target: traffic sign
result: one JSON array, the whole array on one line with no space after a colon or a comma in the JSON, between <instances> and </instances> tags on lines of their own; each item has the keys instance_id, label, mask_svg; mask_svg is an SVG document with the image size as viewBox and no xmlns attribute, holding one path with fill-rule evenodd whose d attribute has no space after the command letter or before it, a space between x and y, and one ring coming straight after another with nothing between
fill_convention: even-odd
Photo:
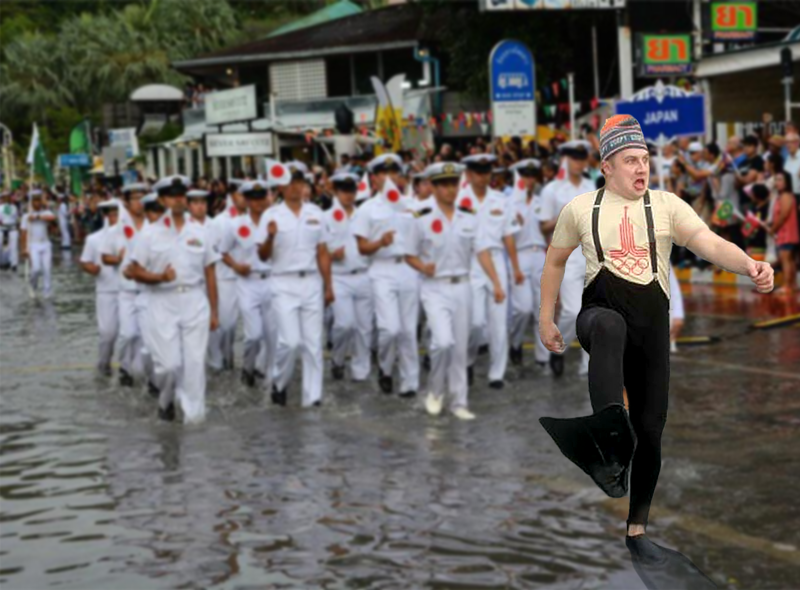
<instances>
[{"instance_id":1,"label":"traffic sign","mask_svg":"<svg viewBox=\"0 0 800 590\"><path fill-rule=\"evenodd\" d=\"M91 167L91 162L89 154L60 154L58 160L59 166L64 168L69 167Z\"/></svg>"},{"instance_id":2,"label":"traffic sign","mask_svg":"<svg viewBox=\"0 0 800 590\"><path fill-rule=\"evenodd\" d=\"M706 131L705 120L705 96L698 94L691 94L674 86L665 86L659 81L656 85L638 92L628 101L618 101L615 106L616 114L629 114L636 118L640 125L645 138L650 140L669 139L680 136L704 135Z\"/></svg>"},{"instance_id":3,"label":"traffic sign","mask_svg":"<svg viewBox=\"0 0 800 590\"><path fill-rule=\"evenodd\" d=\"M503 40L494 47L489 58L490 86L490 98L492 103L493 133L494 137L536 135L535 84L535 69L533 56L525 43L513 40Z\"/></svg>"}]
</instances>

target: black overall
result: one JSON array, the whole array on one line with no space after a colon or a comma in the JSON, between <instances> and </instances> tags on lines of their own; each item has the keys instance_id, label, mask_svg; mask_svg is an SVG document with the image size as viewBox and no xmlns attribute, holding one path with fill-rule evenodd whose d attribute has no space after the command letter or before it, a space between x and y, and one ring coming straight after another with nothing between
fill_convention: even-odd
<instances>
[{"instance_id":1,"label":"black overall","mask_svg":"<svg viewBox=\"0 0 800 590\"><path fill-rule=\"evenodd\" d=\"M649 191L643 196L644 202L653 279L648 285L640 285L618 277L603 265L605 258L598 231L600 210L604 189L597 193L592 216L592 234L601 270L584 291L581 310L577 319L577 337L583 348L590 353L589 389L593 411L598 412L609 404L623 404L623 385L627 392L630 419L637 437L637 444L631 467L629 524L647 524L649 509L661 466L661 436L666 420L668 403L670 338L669 300L658 282L658 262L655 233Z\"/></svg>"}]
</instances>

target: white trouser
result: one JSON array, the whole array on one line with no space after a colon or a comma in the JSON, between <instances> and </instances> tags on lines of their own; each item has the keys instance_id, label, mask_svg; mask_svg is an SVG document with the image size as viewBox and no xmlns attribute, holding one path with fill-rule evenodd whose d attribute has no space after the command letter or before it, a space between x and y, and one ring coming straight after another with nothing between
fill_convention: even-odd
<instances>
[{"instance_id":1,"label":"white trouser","mask_svg":"<svg viewBox=\"0 0 800 590\"><path fill-rule=\"evenodd\" d=\"M335 300L333 304L333 323L330 339L333 345L332 358L334 365L344 366L347 353L351 355L350 367L352 380L362 381L368 378L371 368L370 347L373 329L373 321L374 311L370 279L366 273L356 274L333 274Z\"/></svg>"},{"instance_id":2,"label":"white trouser","mask_svg":"<svg viewBox=\"0 0 800 590\"><path fill-rule=\"evenodd\" d=\"M52 247L49 241L32 243L28 247L31 264L30 281L31 288L36 291L38 287L39 276L43 276L43 288L42 292L44 296L49 296L52 291L51 273L52 271Z\"/></svg>"},{"instance_id":3,"label":"white trouser","mask_svg":"<svg viewBox=\"0 0 800 590\"><path fill-rule=\"evenodd\" d=\"M273 276L271 280L273 295L273 313L278 329L278 339L275 368L275 387L280 391L285 389L293 376L297 356L302 352L302 406L307 407L322 399L323 371L323 313L324 305L322 277L315 273L310 273L302 277L298 275L285 275Z\"/></svg>"},{"instance_id":4,"label":"white trouser","mask_svg":"<svg viewBox=\"0 0 800 590\"><path fill-rule=\"evenodd\" d=\"M61 235L61 246L64 250L71 247L71 237L69 229L69 219L65 218L59 217L59 227Z\"/></svg>"},{"instance_id":5,"label":"white trouser","mask_svg":"<svg viewBox=\"0 0 800 590\"><path fill-rule=\"evenodd\" d=\"M141 306L137 305L137 298L139 294L137 291L121 290L119 294L119 350L120 368L132 376L141 377L145 372L144 361L141 353L142 345L142 332L140 328L142 321ZM146 311L151 315L151 309Z\"/></svg>"},{"instance_id":6,"label":"white trouser","mask_svg":"<svg viewBox=\"0 0 800 590\"><path fill-rule=\"evenodd\" d=\"M422 279L421 299L426 315L430 332L430 345L429 352L431 367L427 383L427 391L437 396L444 395L446 388L450 395L450 408L467 407L468 388L467 375L468 343L470 328L472 289L469 278L465 277L460 283L453 283L446 279Z\"/></svg>"},{"instance_id":7,"label":"white trouser","mask_svg":"<svg viewBox=\"0 0 800 590\"><path fill-rule=\"evenodd\" d=\"M544 346L539 336L538 323L538 314L541 301L541 277L544 266L546 255L545 249L529 248L518 252L519 265L525 277L524 284L511 286L511 317L510 332L511 346L515 348L522 346L526 330L533 319L533 336L535 347L535 358L537 362L544 362L548 360L549 352Z\"/></svg>"},{"instance_id":8,"label":"white trouser","mask_svg":"<svg viewBox=\"0 0 800 590\"><path fill-rule=\"evenodd\" d=\"M98 292L96 295L96 312L99 336L99 345L98 370L102 372L106 372L110 370L110 365L113 355L114 348L119 331L119 305L118 307L119 296L119 292Z\"/></svg>"},{"instance_id":9,"label":"white trouser","mask_svg":"<svg viewBox=\"0 0 800 590\"><path fill-rule=\"evenodd\" d=\"M262 278L236 278L237 298L241 313L244 329L244 351L243 370L250 373L257 369L266 376L265 384L269 389L272 383L271 379L274 369L278 333L276 327L276 321L273 308L274 300L270 278Z\"/></svg>"},{"instance_id":10,"label":"white trouser","mask_svg":"<svg viewBox=\"0 0 800 590\"><path fill-rule=\"evenodd\" d=\"M0 257L0 263L6 262L6 255L7 257L7 263L13 267L17 267L19 262L19 256L18 249L19 237L18 230L14 229L9 229L7 230L2 230L4 236L7 241L7 246L3 245L3 251Z\"/></svg>"},{"instance_id":11,"label":"white trouser","mask_svg":"<svg viewBox=\"0 0 800 590\"><path fill-rule=\"evenodd\" d=\"M502 381L505 375L508 357L508 276L504 269L503 254L501 250L493 250L492 256L497 274L507 298L501 304L495 303L493 286L481 268L480 275L477 279L474 272L470 281L472 288L472 311L468 358L469 366L473 366L476 361L483 334L488 332L490 355L490 366L488 376L489 381Z\"/></svg>"},{"instance_id":12,"label":"white trouser","mask_svg":"<svg viewBox=\"0 0 800 590\"><path fill-rule=\"evenodd\" d=\"M419 357L417 335L417 328L419 312L419 280L409 281L405 273L399 271L393 276L370 276L378 333L378 364L385 375L392 375L395 361L398 361L400 376L400 392L418 391L419 385Z\"/></svg>"},{"instance_id":13,"label":"white trouser","mask_svg":"<svg viewBox=\"0 0 800 590\"><path fill-rule=\"evenodd\" d=\"M582 297L585 279L585 261L580 264L568 260L559 294L559 299L561 307L557 325L567 349L576 338L576 320L582 306ZM582 349L582 365L588 368L589 354Z\"/></svg>"},{"instance_id":14,"label":"white trouser","mask_svg":"<svg viewBox=\"0 0 800 590\"><path fill-rule=\"evenodd\" d=\"M150 351L153 346L150 342L150 335L152 332L152 314L149 310L149 298L150 290L144 289L138 293L135 303L138 317L140 332L140 337L138 341L139 347L139 353L144 376L160 389L160 385L159 381L155 376L152 355Z\"/></svg>"},{"instance_id":15,"label":"white trouser","mask_svg":"<svg viewBox=\"0 0 800 590\"><path fill-rule=\"evenodd\" d=\"M234 347L236 327L239 314L238 294L235 279L218 279L217 285L218 295L218 306L219 326L217 330L210 332L209 339L208 364L213 369L220 370L225 366L232 369L234 360Z\"/></svg>"},{"instance_id":16,"label":"white trouser","mask_svg":"<svg viewBox=\"0 0 800 590\"><path fill-rule=\"evenodd\" d=\"M161 390L159 404L165 409L176 397L183 411L185 423L201 421L205 416L205 392L206 388L205 357L209 333L210 309L205 289L198 286L185 290L154 291L149 295L148 308L150 315L148 322L148 340L152 345L152 354L157 382Z\"/></svg>"}]
</instances>

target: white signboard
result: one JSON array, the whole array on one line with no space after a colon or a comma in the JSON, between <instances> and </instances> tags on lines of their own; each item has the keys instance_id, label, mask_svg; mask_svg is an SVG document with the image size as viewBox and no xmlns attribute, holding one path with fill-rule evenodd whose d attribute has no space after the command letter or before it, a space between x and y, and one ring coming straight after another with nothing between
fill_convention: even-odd
<instances>
[{"instance_id":1,"label":"white signboard","mask_svg":"<svg viewBox=\"0 0 800 590\"><path fill-rule=\"evenodd\" d=\"M113 177L124 174L127 169L127 149L123 146L103 147L102 155L103 159L104 175L107 177Z\"/></svg>"},{"instance_id":2,"label":"white signboard","mask_svg":"<svg viewBox=\"0 0 800 590\"><path fill-rule=\"evenodd\" d=\"M257 118L256 87L253 85L222 91L209 92L205 96L205 116L207 125L220 125L226 123L252 120Z\"/></svg>"},{"instance_id":3,"label":"white signboard","mask_svg":"<svg viewBox=\"0 0 800 590\"><path fill-rule=\"evenodd\" d=\"M221 157L251 155L269 155L273 153L273 134L269 132L254 132L252 133L231 133L209 134L205 136L207 157Z\"/></svg>"},{"instance_id":4,"label":"white signboard","mask_svg":"<svg viewBox=\"0 0 800 590\"><path fill-rule=\"evenodd\" d=\"M531 136L536 134L535 73L534 59L529 49L525 44L515 40L503 40L494 47L489 58L490 86L490 96L492 108L493 137L520 136Z\"/></svg>"},{"instance_id":5,"label":"white signboard","mask_svg":"<svg viewBox=\"0 0 800 590\"><path fill-rule=\"evenodd\" d=\"M531 136L536 135L536 121L534 109L529 104L523 103L504 102L492 104L492 109L494 137L521 136Z\"/></svg>"},{"instance_id":6,"label":"white signboard","mask_svg":"<svg viewBox=\"0 0 800 590\"><path fill-rule=\"evenodd\" d=\"M109 146L124 148L129 159L139 155L139 147L136 132L136 128L121 128L119 129L112 129L108 131L109 137Z\"/></svg>"},{"instance_id":7,"label":"white signboard","mask_svg":"<svg viewBox=\"0 0 800 590\"><path fill-rule=\"evenodd\" d=\"M570 9L574 10L578 9L620 9L625 8L626 0L483 0L485 9L489 11L510 10L559 10Z\"/></svg>"}]
</instances>

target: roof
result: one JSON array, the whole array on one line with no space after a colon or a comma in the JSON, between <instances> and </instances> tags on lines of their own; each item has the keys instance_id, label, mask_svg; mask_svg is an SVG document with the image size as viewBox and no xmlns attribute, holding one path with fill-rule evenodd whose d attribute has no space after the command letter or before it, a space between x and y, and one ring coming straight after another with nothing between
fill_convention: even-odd
<instances>
[{"instance_id":1,"label":"roof","mask_svg":"<svg viewBox=\"0 0 800 590\"><path fill-rule=\"evenodd\" d=\"M800 41L782 41L777 43L763 44L704 57L696 66L695 77L703 78L736 73L761 68L777 66L781 63L781 51L785 46L792 50L792 61L800 61Z\"/></svg>"},{"instance_id":2,"label":"roof","mask_svg":"<svg viewBox=\"0 0 800 590\"><path fill-rule=\"evenodd\" d=\"M297 30L328 22L353 15L359 14L363 11L359 6L347 0L340 0L340 1L326 7L311 14L280 27L270 33L267 37L273 37Z\"/></svg>"},{"instance_id":3,"label":"roof","mask_svg":"<svg viewBox=\"0 0 800 590\"><path fill-rule=\"evenodd\" d=\"M250 62L259 62L286 59L299 59L326 55L356 53L416 46L419 42L423 11L419 5L404 4L368 11L279 35L220 50L194 59L174 62L172 66L177 69Z\"/></svg>"},{"instance_id":4,"label":"roof","mask_svg":"<svg viewBox=\"0 0 800 590\"><path fill-rule=\"evenodd\" d=\"M182 90L166 84L151 84L137 88L130 96L130 101L184 101L184 96Z\"/></svg>"}]
</instances>

